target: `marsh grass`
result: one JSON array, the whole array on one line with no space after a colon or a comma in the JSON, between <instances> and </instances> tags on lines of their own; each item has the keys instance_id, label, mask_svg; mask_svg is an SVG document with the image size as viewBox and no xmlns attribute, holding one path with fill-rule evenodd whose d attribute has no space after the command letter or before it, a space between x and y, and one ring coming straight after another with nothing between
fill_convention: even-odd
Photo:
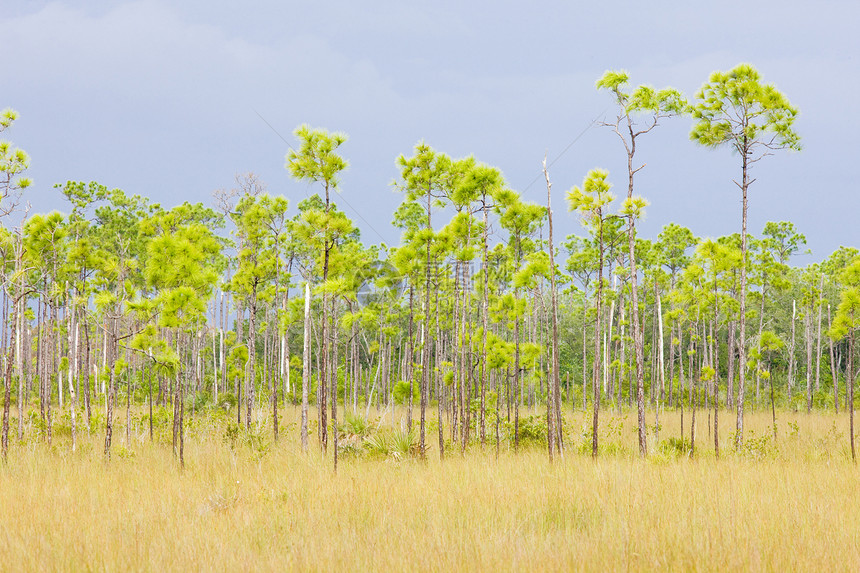
<instances>
[{"instance_id":1,"label":"marsh grass","mask_svg":"<svg viewBox=\"0 0 860 573\"><path fill-rule=\"evenodd\" d=\"M857 570L860 565L859 474L848 453L844 415L782 413L776 441L767 414L749 415L744 449L730 450L731 415L721 433L722 457L715 460L705 424L701 422L692 459L679 435L680 419L670 412L662 416L661 443L644 462L636 457L635 414L607 418L600 432L606 444L598 460L576 452L584 437L585 415L566 413L568 452L551 465L538 445L514 454L504 442L496 459L495 447L471 445L465 456L450 450L442 463L432 448L425 463L410 455L375 455L359 441L352 455L343 457L336 474L317 448L302 455L293 412L288 410L279 443L273 443L266 423L254 425L251 432L232 425L227 417L198 417L188 428L185 469L181 470L164 438L149 442L147 420L140 420L129 444L119 439L110 463L102 459L100 430L82 438L74 454L64 438L55 439L51 448L33 436L11 449L8 463L0 468L0 569L10 571L163 570L623 570ZM392 439L402 428L390 421L359 424L368 439Z\"/></svg>"}]
</instances>

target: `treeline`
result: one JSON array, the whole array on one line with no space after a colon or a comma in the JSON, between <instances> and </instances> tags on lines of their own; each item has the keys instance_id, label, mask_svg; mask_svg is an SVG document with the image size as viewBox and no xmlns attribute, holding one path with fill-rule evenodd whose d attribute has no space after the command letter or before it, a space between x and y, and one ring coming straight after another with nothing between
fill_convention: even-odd
<instances>
[{"instance_id":1,"label":"treeline","mask_svg":"<svg viewBox=\"0 0 860 573\"><path fill-rule=\"evenodd\" d=\"M309 448L310 405L316 405L318 444L326 451L331 441L335 466L345 416L368 416L370 410L405 405L407 431L416 428L420 456L437 440L440 457L475 443L518 447L537 433L551 456L564 450L565 408L592 409L592 454L598 454L599 409L637 406L640 454L647 454L648 405L656 418L649 430L658 433L662 408L690 410L690 449L695 449L695 410L714 410L714 446L719 453L718 415L729 407L737 409L736 445L742 441L745 403L772 408L776 432L776 407L848 409L853 430L854 335L860 292L860 258L856 249L842 248L821 263L792 268L791 257L804 249L807 239L789 222L768 223L755 238L746 233L746 205L752 165L779 149L800 149L792 124L798 111L748 64L730 71L713 73L691 104L676 89L629 88L625 72L607 72L596 84L617 102L616 120L602 124L621 141L628 160L627 187L616 209L608 172L595 170L567 193L568 208L583 220L585 234L556 241L552 235L551 178L544 164L547 204L529 203L508 187L500 171L471 157L455 159L422 143L397 160L402 201L392 222L403 234L399 246L364 246L357 228L331 199L347 163L338 151L347 136L301 125L285 165L295 179L313 184L318 192L291 211L287 198L269 195L254 174L239 176L233 189L215 192L213 206L185 204L170 209L97 183L68 182L54 187L68 200L69 213L25 214L21 225L0 230L3 289L2 353L4 378L3 455L7 454L11 404L17 404L17 437L24 440L25 417L38 421L50 443L57 409L68 412L73 449L80 426L105 425L105 456L110 454L116 408L148 407L151 436L154 406L172 406L174 453L183 461L185 419L201 411L230 412L245 427L265 419L278 439L279 406L301 405L301 447ZM740 155L743 214L740 234L699 240L689 228L668 224L654 241L637 236L636 224L648 202L633 193L640 140L664 120L686 115L696 119L691 138L702 146L729 147ZM14 213L29 182L22 176L30 160L23 151L3 142L0 187L3 215ZM546 416L521 418L520 410L540 407ZM8 129L16 115L7 109L0 125Z\"/></svg>"}]
</instances>

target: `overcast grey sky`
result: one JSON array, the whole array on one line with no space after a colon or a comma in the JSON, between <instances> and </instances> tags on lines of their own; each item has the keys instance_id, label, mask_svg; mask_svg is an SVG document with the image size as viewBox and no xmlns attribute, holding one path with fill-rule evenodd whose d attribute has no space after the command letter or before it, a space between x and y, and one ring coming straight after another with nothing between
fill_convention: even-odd
<instances>
[{"instance_id":1,"label":"overcast grey sky","mask_svg":"<svg viewBox=\"0 0 860 573\"><path fill-rule=\"evenodd\" d=\"M846 0L796 1L507 2L303 2L141 1L137 2L4 0L0 18L0 43L3 55L0 106L18 109L21 119L4 135L32 155L30 199L36 210L67 209L53 184L70 180L95 181L149 197L167 207L185 200L210 204L213 190L232 186L235 173L253 171L262 177L271 192L289 196L292 206L317 189L291 181L283 164L288 147L260 116L292 144L292 130L301 123L347 132L349 140L341 149L351 165L343 178L340 205L361 227L365 243L397 243L398 233L389 225L400 198L390 185L397 175L395 160L421 140L453 156L471 155L502 170L510 186L534 201L546 201L540 166L544 154L556 159L594 119L612 111L612 99L593 85L606 69L627 69L633 82L676 87L691 97L712 71L750 61L802 111L797 124L805 150L769 157L756 166L750 201L750 231L757 235L767 220L792 220L807 237L814 256L795 260L796 265L823 258L840 245L860 246L856 163L858 152L860 73L858 34L860 3ZM701 236L718 236L740 230L740 193L731 180L739 175L739 160L727 150L704 150L689 142L690 119L676 119L641 140L637 157L649 165L637 177L637 191L651 201L641 233L653 239L665 223L678 222ZM625 177L624 151L610 130L591 127L551 167L557 235L585 232L565 208L564 193L594 167L605 167L620 193Z\"/></svg>"}]
</instances>

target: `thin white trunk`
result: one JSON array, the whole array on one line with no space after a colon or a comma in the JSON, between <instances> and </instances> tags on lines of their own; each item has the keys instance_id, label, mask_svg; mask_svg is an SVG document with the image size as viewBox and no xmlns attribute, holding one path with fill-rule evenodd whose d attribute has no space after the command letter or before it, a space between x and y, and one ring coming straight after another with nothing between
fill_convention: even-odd
<instances>
[{"instance_id":1,"label":"thin white trunk","mask_svg":"<svg viewBox=\"0 0 860 573\"><path fill-rule=\"evenodd\" d=\"M311 322L310 309L311 301L310 284L306 282L305 289L304 330L303 365L302 389L301 430L301 442L303 451L307 452L308 448L308 390L310 381L311 341L311 332L310 334Z\"/></svg>"}]
</instances>

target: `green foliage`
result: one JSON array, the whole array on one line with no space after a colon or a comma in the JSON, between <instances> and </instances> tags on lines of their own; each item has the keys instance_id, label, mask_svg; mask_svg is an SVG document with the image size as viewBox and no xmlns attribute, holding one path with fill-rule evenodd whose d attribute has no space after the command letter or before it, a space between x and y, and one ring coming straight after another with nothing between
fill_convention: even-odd
<instances>
[{"instance_id":1,"label":"green foliage","mask_svg":"<svg viewBox=\"0 0 860 573\"><path fill-rule=\"evenodd\" d=\"M231 421L226 426L222 439L223 443L235 450L241 447L248 449L256 458L262 458L271 450L272 442L263 435L263 426L251 425L248 429Z\"/></svg>"},{"instance_id":2,"label":"green foliage","mask_svg":"<svg viewBox=\"0 0 860 573\"><path fill-rule=\"evenodd\" d=\"M546 417L530 415L519 419L519 437L521 446L545 446L547 442L547 434ZM515 428L513 422L506 422L505 427L510 443L513 444L515 436L514 433Z\"/></svg>"},{"instance_id":3,"label":"green foliage","mask_svg":"<svg viewBox=\"0 0 860 573\"><path fill-rule=\"evenodd\" d=\"M7 213L13 209L17 203L17 194L31 185L32 181L21 174L29 168L30 159L29 155L6 140L0 140L0 180L0 212ZM0 132L6 131L17 120L18 116L17 112L9 108L0 111Z\"/></svg>"},{"instance_id":4,"label":"green foliage","mask_svg":"<svg viewBox=\"0 0 860 573\"><path fill-rule=\"evenodd\" d=\"M300 143L299 150L290 150L287 156L287 168L295 179L318 182L322 182L326 188L337 188L339 184L338 174L348 167L348 163L336 153L337 149L346 142L347 136L342 133L330 133L322 129L313 129L307 125L300 125L294 132Z\"/></svg>"},{"instance_id":5,"label":"green foliage","mask_svg":"<svg viewBox=\"0 0 860 573\"><path fill-rule=\"evenodd\" d=\"M410 395L410 383L407 381L399 381L394 386L392 392L396 404L401 405L406 404ZM415 403L418 398L418 384L412 384L412 402Z\"/></svg>"},{"instance_id":6,"label":"green foliage","mask_svg":"<svg viewBox=\"0 0 860 573\"><path fill-rule=\"evenodd\" d=\"M689 456L692 448L690 440L686 438L671 437L660 441L658 445L658 452L664 455L674 457Z\"/></svg>"},{"instance_id":7,"label":"green foliage","mask_svg":"<svg viewBox=\"0 0 860 573\"><path fill-rule=\"evenodd\" d=\"M343 423L339 426L341 430L347 437L354 436L362 439L370 435L371 429L367 421L363 416L347 411L344 417Z\"/></svg>"},{"instance_id":8,"label":"green foliage","mask_svg":"<svg viewBox=\"0 0 860 573\"><path fill-rule=\"evenodd\" d=\"M779 447L774 441L772 428L769 428L760 435L758 435L752 430L749 431L737 453L747 458L755 460L769 460L776 459L779 454ZM730 443L735 443L735 432L729 436Z\"/></svg>"},{"instance_id":9,"label":"green foliage","mask_svg":"<svg viewBox=\"0 0 860 573\"><path fill-rule=\"evenodd\" d=\"M752 153L768 154L771 150L784 148L800 150L800 138L792 128L799 111L771 84L762 84L759 72L750 64L741 64L727 72L715 72L696 94L698 102L692 109L693 116L697 121L690 135L692 140L704 146L713 147L729 145L740 155L746 156Z\"/></svg>"},{"instance_id":10,"label":"green foliage","mask_svg":"<svg viewBox=\"0 0 860 573\"><path fill-rule=\"evenodd\" d=\"M364 445L369 454L374 456L391 458L396 460L400 460L410 458L414 458L420 455L420 450L418 442L418 436L416 431L409 432L404 430L392 430L388 431L381 431L365 439Z\"/></svg>"}]
</instances>

